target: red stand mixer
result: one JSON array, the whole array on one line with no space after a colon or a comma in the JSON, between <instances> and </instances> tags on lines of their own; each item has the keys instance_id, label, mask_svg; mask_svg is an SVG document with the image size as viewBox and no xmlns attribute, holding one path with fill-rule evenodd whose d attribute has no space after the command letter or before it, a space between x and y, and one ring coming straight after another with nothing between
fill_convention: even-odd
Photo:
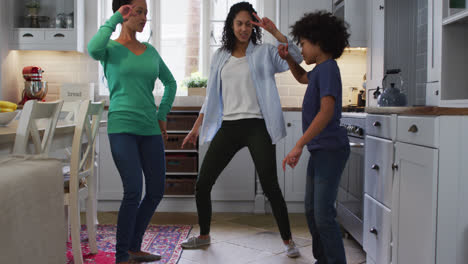
<instances>
[{"instance_id":1,"label":"red stand mixer","mask_svg":"<svg viewBox=\"0 0 468 264\"><path fill-rule=\"evenodd\" d=\"M47 82L42 81L42 74L44 70L37 66L28 66L23 68L23 77L25 80L24 84L25 86L22 94L22 98L18 105L24 105L25 102L29 100L36 100L43 101L47 93Z\"/></svg>"}]
</instances>

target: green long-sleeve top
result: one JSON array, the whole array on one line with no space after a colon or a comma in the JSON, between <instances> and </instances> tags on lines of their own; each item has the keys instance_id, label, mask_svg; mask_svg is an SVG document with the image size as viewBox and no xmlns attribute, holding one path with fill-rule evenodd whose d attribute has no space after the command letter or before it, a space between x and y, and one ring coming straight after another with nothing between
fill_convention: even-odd
<instances>
[{"instance_id":1,"label":"green long-sleeve top","mask_svg":"<svg viewBox=\"0 0 468 264\"><path fill-rule=\"evenodd\" d=\"M103 25L88 44L88 51L91 57L102 64L110 92L110 103L108 117L108 133L127 133L139 135L161 135L158 120L166 121L166 116L170 110L175 97L177 86L175 79L157 51L150 43L143 43L147 49L142 54L137 56L126 47L119 43L109 39L118 24L123 22L123 17L118 11ZM165 88L163 96L158 111L152 91L157 77L161 80Z\"/></svg>"}]
</instances>

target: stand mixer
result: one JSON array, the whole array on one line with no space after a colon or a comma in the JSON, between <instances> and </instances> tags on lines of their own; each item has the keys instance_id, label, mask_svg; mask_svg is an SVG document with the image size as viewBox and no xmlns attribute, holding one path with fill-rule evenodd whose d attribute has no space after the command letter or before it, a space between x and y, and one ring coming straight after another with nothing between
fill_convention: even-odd
<instances>
[{"instance_id":1,"label":"stand mixer","mask_svg":"<svg viewBox=\"0 0 468 264\"><path fill-rule=\"evenodd\" d=\"M22 95L22 100L17 104L22 105L29 100L36 100L43 101L47 93L47 82L42 80L42 74L44 71L40 67L34 66L28 66L23 68L23 77L25 80L24 84L25 86Z\"/></svg>"}]
</instances>

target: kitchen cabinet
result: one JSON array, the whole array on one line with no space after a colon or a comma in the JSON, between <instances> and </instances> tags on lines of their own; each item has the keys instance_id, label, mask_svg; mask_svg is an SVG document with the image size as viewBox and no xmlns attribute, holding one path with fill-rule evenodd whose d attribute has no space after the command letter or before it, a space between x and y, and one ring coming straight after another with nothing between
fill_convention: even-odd
<instances>
[{"instance_id":1,"label":"kitchen cabinet","mask_svg":"<svg viewBox=\"0 0 468 264\"><path fill-rule=\"evenodd\" d=\"M426 104L437 106L468 107L468 76L465 69L468 68L468 53L466 49L468 42L468 7L462 8L451 8L450 4L451 0L428 0L428 48L427 61L428 65L427 78L428 84L426 88Z\"/></svg>"},{"instance_id":2,"label":"kitchen cabinet","mask_svg":"<svg viewBox=\"0 0 468 264\"><path fill-rule=\"evenodd\" d=\"M97 147L99 150L99 161L98 165L99 169L98 186L98 200L122 200L123 196L123 189L121 180L120 175L116 167L112 157L107 131L107 126L99 128L99 141Z\"/></svg>"},{"instance_id":3,"label":"kitchen cabinet","mask_svg":"<svg viewBox=\"0 0 468 264\"><path fill-rule=\"evenodd\" d=\"M12 26L9 38L10 49L17 50L45 50L68 51L73 51L84 52L84 14L84 0L45 0L39 1L40 5L36 15L26 7L28 0L9 0L9 4L14 15L11 22ZM57 17L59 21L56 23Z\"/></svg>"},{"instance_id":4,"label":"kitchen cabinet","mask_svg":"<svg viewBox=\"0 0 468 264\"><path fill-rule=\"evenodd\" d=\"M382 93L382 82L384 70L384 43L385 39L384 35L385 27L385 0L372 0L367 2L367 15L368 19L367 36L367 72L366 76L367 80L366 84L367 94L367 106L375 106L377 102L376 98L373 97L373 93L379 88Z\"/></svg>"},{"instance_id":5,"label":"kitchen cabinet","mask_svg":"<svg viewBox=\"0 0 468 264\"><path fill-rule=\"evenodd\" d=\"M467 258L466 249L468 245L465 236L468 225L468 195L465 191L468 187L467 170L468 172L468 140L465 132L468 127L468 116L424 116L392 115L375 115L369 114L366 128L368 135L366 139L366 194L367 200L364 215L364 249L367 253L368 263L385 264L404 264L409 263L420 264L465 263ZM374 177L379 173L370 173L375 162L388 180L380 181ZM388 227L391 231L391 236L380 236ZM391 216L391 221L387 220L389 212ZM388 258L385 252L391 252ZM388 138L380 138L385 134Z\"/></svg>"},{"instance_id":6,"label":"kitchen cabinet","mask_svg":"<svg viewBox=\"0 0 468 264\"><path fill-rule=\"evenodd\" d=\"M304 14L320 10L324 10L330 12L332 11L332 2L329 0L279 0L279 5L277 8L277 14L279 17L279 27L280 31L284 33L289 35L290 27L295 24L295 22L302 18Z\"/></svg>"},{"instance_id":7,"label":"kitchen cabinet","mask_svg":"<svg viewBox=\"0 0 468 264\"><path fill-rule=\"evenodd\" d=\"M332 13L336 16L342 19L347 22L349 26L348 30L350 34L349 41L349 47L367 47L367 12L365 7L363 8L363 0L332 0Z\"/></svg>"},{"instance_id":8,"label":"kitchen cabinet","mask_svg":"<svg viewBox=\"0 0 468 264\"><path fill-rule=\"evenodd\" d=\"M398 189L398 202L394 209L398 212L394 217L394 239L396 263L422 263L426 264L435 263L436 235L437 207L438 155L438 150L428 147L398 142L395 145L395 164L399 167L395 172L395 184L394 188Z\"/></svg>"},{"instance_id":9,"label":"kitchen cabinet","mask_svg":"<svg viewBox=\"0 0 468 264\"><path fill-rule=\"evenodd\" d=\"M299 161L294 169L288 166L287 167L285 172L281 169L278 173L283 173L284 177L284 197L287 202L304 202L308 162L310 157L310 154L305 145ZM282 162L285 157L294 147L303 134L302 127L302 112L285 112L284 114L286 125L287 135L284 141L284 154L277 160L278 164L282 166Z\"/></svg>"},{"instance_id":10,"label":"kitchen cabinet","mask_svg":"<svg viewBox=\"0 0 468 264\"><path fill-rule=\"evenodd\" d=\"M392 201L394 188L393 183L394 144L394 140L396 137L397 119L397 115L376 115L368 114L366 118L365 161L365 184L364 191L365 195L364 204L363 235L363 246L364 250L367 254L367 263L387 264L391 264L392 238L390 231L392 227L391 217L394 212Z\"/></svg>"}]
</instances>

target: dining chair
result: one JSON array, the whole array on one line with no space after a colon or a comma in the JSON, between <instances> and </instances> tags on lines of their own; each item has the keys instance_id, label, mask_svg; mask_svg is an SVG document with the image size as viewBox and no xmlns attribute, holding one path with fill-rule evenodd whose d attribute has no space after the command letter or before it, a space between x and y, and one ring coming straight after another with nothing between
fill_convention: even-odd
<instances>
[{"instance_id":1,"label":"dining chair","mask_svg":"<svg viewBox=\"0 0 468 264\"><path fill-rule=\"evenodd\" d=\"M38 102L35 100L30 100L25 103L19 120L12 155L19 155L33 154L47 156L49 152L62 105L64 101L60 100L53 102ZM29 138L31 137L35 150L29 151ZM42 139L39 130L43 125L45 125Z\"/></svg>"},{"instance_id":2,"label":"dining chair","mask_svg":"<svg viewBox=\"0 0 468 264\"><path fill-rule=\"evenodd\" d=\"M65 188L65 193L64 202L68 209L67 221L70 226L71 238L73 255L75 264L79 264L83 263L80 236L80 200L86 199L86 223L90 250L92 254L97 254L96 231L95 219L97 218L97 205L96 201L97 185L97 180L94 173L95 151L95 142L104 108L104 101L97 103L93 103L89 100L85 100L80 103L78 112L75 118L75 127L72 146L70 164L70 176L68 182L68 188Z\"/></svg>"}]
</instances>

